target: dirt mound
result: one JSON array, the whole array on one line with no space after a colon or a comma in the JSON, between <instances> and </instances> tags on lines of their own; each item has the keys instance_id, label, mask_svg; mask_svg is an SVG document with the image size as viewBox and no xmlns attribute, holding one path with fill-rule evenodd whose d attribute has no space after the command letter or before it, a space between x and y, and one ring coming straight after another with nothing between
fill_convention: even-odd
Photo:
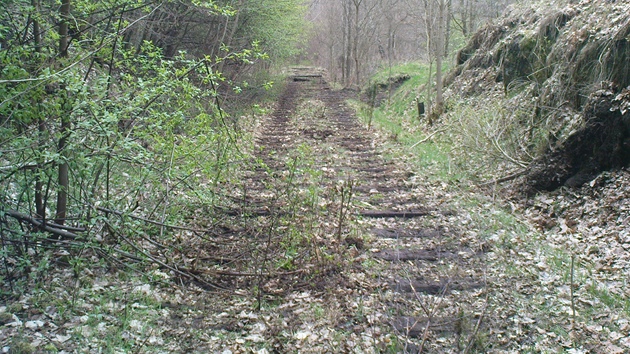
<instances>
[{"instance_id":1,"label":"dirt mound","mask_svg":"<svg viewBox=\"0 0 630 354\"><path fill-rule=\"evenodd\" d=\"M456 67L446 78L451 96L478 97L493 95L529 108L534 124L527 133L543 137L547 146L539 151L527 171L524 190L550 190L562 185L577 186L597 175L600 171L628 165L630 160L629 130L627 108L630 104L630 65L630 1L594 1L560 4L541 3L513 8L504 18L479 30L457 56Z\"/></svg>"},{"instance_id":2,"label":"dirt mound","mask_svg":"<svg viewBox=\"0 0 630 354\"><path fill-rule=\"evenodd\" d=\"M624 90L621 94L615 95L611 90L599 90L592 95L584 110L584 115L586 122L584 127L569 137L559 149L551 150L531 164L524 185L529 192L540 190L552 190L563 185L570 187L578 187L594 178L602 171L630 165L630 111L620 108L622 98L626 100L630 94L630 90Z\"/></svg>"},{"instance_id":3,"label":"dirt mound","mask_svg":"<svg viewBox=\"0 0 630 354\"><path fill-rule=\"evenodd\" d=\"M392 92L394 92L412 77L407 74L401 74L386 78L388 80L381 82L376 82L367 86L368 87L362 91L360 97L362 101L373 107L377 107L381 106L382 102L386 100L390 97Z\"/></svg>"}]
</instances>

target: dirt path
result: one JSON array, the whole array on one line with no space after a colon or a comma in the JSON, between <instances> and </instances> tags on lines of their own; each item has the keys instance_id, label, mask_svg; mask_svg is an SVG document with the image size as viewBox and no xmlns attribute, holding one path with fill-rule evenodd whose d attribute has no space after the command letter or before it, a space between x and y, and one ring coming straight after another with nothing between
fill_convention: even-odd
<instances>
[{"instance_id":1,"label":"dirt path","mask_svg":"<svg viewBox=\"0 0 630 354\"><path fill-rule=\"evenodd\" d=\"M372 318L364 319L372 325L383 325L383 330L397 334L395 349L414 353L422 348L428 350L460 351L473 344L479 320L484 316L486 281L483 277L483 253L475 240L467 239L460 230L466 226L454 224L457 211L443 202L426 198L426 183L396 159L391 160L383 156L378 139L359 122L345 100L356 97L356 92L332 90L320 73L307 68L295 69L274 113L262 126L257 141L260 147L259 157L268 168L256 171L244 181L251 206L256 205L253 209L276 210L286 204L278 193L268 189L274 178L292 173L290 163L301 147L307 146L312 159L310 167L317 172L317 178L297 182L302 190L315 183L323 191L329 223L324 222L320 225L329 238L341 236L336 247L343 247L342 258L354 257L351 275L345 269L336 269L343 274L319 283L319 290L363 287L358 292L360 300L371 304ZM345 211L342 195L351 199ZM341 231L337 219L338 215L344 220ZM355 332L365 331L365 327L358 326Z\"/></svg>"}]
</instances>

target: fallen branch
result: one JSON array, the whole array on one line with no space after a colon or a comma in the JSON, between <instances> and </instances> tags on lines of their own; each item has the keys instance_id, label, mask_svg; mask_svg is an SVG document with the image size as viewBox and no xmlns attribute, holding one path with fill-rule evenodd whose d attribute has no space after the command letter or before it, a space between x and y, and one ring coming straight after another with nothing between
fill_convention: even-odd
<instances>
[{"instance_id":1,"label":"fallen branch","mask_svg":"<svg viewBox=\"0 0 630 354\"><path fill-rule=\"evenodd\" d=\"M77 247L85 247L85 244L86 243L60 239L44 238L36 238L31 235L25 235L24 237L31 239L33 242L37 242L38 247L41 247L51 249L56 249L60 246ZM106 249L92 245L90 245L89 248L102 255L110 258L115 259L119 262L116 258L110 256L107 252L116 252L127 258L137 261L145 261L139 257L124 251L118 248L114 247L109 247ZM23 240L5 240L5 242L16 243L23 243ZM44 241L52 243L56 245L47 245ZM10 232L12 230L5 230Z\"/></svg>"},{"instance_id":2,"label":"fallen branch","mask_svg":"<svg viewBox=\"0 0 630 354\"><path fill-rule=\"evenodd\" d=\"M222 276L241 277L250 277L261 276L261 273L250 273L244 272L224 271L217 270L199 269L191 269L184 267L179 267L180 270L188 272L192 274L199 273ZM303 273L307 271L306 269L301 269L293 271L287 272L282 272L262 273L262 276L269 277L273 277L286 276L298 274Z\"/></svg>"},{"instance_id":3,"label":"fallen branch","mask_svg":"<svg viewBox=\"0 0 630 354\"><path fill-rule=\"evenodd\" d=\"M53 223L43 222L27 214L21 213L13 210L4 211L5 215L12 217L18 220L26 222L44 231L48 232L66 239L70 239L74 240L80 238L78 234L64 230L65 229L69 229L75 231L82 232L87 230L80 228L75 228L67 227Z\"/></svg>"},{"instance_id":4,"label":"fallen branch","mask_svg":"<svg viewBox=\"0 0 630 354\"><path fill-rule=\"evenodd\" d=\"M182 271L177 265L171 266L147 253L135 244L128 239L121 233L114 229L110 224L106 222L107 225L124 241L131 246L134 250L148 259L167 269L168 269L181 276L191 279L200 283L210 288L213 288L219 290L226 290L225 288L217 284L212 283L205 280L191 273L186 271Z\"/></svg>"},{"instance_id":5,"label":"fallen branch","mask_svg":"<svg viewBox=\"0 0 630 354\"><path fill-rule=\"evenodd\" d=\"M0 166L0 172L13 171L17 171L25 169L27 170L30 169L34 169L40 165L34 162L28 162L30 163L26 163L14 165Z\"/></svg>"},{"instance_id":6,"label":"fallen branch","mask_svg":"<svg viewBox=\"0 0 630 354\"><path fill-rule=\"evenodd\" d=\"M248 210L234 209L218 208L217 206L216 210L228 216L243 216L241 215L250 216L269 216L274 215L283 216L287 214L285 212L275 211L263 208Z\"/></svg>"},{"instance_id":7,"label":"fallen branch","mask_svg":"<svg viewBox=\"0 0 630 354\"><path fill-rule=\"evenodd\" d=\"M397 218L410 218L428 215L428 211L424 210L406 211L381 210L380 210L369 210L365 211L361 211L357 214L364 217L377 218L386 218L390 217Z\"/></svg>"},{"instance_id":8,"label":"fallen branch","mask_svg":"<svg viewBox=\"0 0 630 354\"><path fill-rule=\"evenodd\" d=\"M479 187L482 187L501 183L509 181L517 178L525 174L526 170L520 170L510 175L500 178L491 181L478 184Z\"/></svg>"},{"instance_id":9,"label":"fallen branch","mask_svg":"<svg viewBox=\"0 0 630 354\"><path fill-rule=\"evenodd\" d=\"M412 149L416 147L416 146L426 142L431 139L436 135L439 133L445 132L447 130L445 129L439 129L441 130L437 130L425 138L417 142L409 148Z\"/></svg>"},{"instance_id":10,"label":"fallen branch","mask_svg":"<svg viewBox=\"0 0 630 354\"><path fill-rule=\"evenodd\" d=\"M119 211L111 209L100 207L96 207L96 210L106 213L114 214L120 216L125 216L151 224L168 228L187 231L204 233L213 231L208 229L198 229L181 226L167 224L139 216L130 213L126 213Z\"/></svg>"}]
</instances>

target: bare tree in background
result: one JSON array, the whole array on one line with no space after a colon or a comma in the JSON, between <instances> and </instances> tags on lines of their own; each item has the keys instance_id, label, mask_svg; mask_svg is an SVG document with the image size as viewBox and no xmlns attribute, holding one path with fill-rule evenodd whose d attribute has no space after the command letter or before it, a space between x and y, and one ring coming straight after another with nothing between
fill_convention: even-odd
<instances>
[{"instance_id":1,"label":"bare tree in background","mask_svg":"<svg viewBox=\"0 0 630 354\"><path fill-rule=\"evenodd\" d=\"M364 69L364 65L368 56L376 47L374 43L378 41L375 37L380 22L374 17L375 11L380 3L380 1L374 0L341 0L341 29L342 37L341 42L342 52L340 57L340 61L342 82L345 85L360 84Z\"/></svg>"},{"instance_id":2,"label":"bare tree in background","mask_svg":"<svg viewBox=\"0 0 630 354\"><path fill-rule=\"evenodd\" d=\"M448 17L449 1L445 0L422 0L424 5L426 26L427 50L430 62L435 61L436 66L435 81L435 101L429 112L429 124L432 124L434 119L442 113L443 109L443 91L442 78L443 62L445 55L446 42L448 42L447 33ZM431 75L429 75L429 81L431 81ZM427 87L431 87L430 83Z\"/></svg>"},{"instance_id":3,"label":"bare tree in background","mask_svg":"<svg viewBox=\"0 0 630 354\"><path fill-rule=\"evenodd\" d=\"M459 0L456 9L453 13L453 18L455 24L464 36L468 36L475 28L476 17L476 13L474 7L479 0Z\"/></svg>"},{"instance_id":4,"label":"bare tree in background","mask_svg":"<svg viewBox=\"0 0 630 354\"><path fill-rule=\"evenodd\" d=\"M458 38L469 36L481 23L499 15L512 0L493 1L489 0L312 0L310 6L310 17L315 31L310 42L310 52L315 64L327 68L332 78L339 78L344 85L361 84L362 80L381 65L391 66L403 61L415 61L423 57L434 67L442 65L453 49L451 38L459 32ZM437 48L441 48L442 54L438 55ZM435 71L436 78L441 72ZM440 101L436 93L436 103Z\"/></svg>"}]
</instances>

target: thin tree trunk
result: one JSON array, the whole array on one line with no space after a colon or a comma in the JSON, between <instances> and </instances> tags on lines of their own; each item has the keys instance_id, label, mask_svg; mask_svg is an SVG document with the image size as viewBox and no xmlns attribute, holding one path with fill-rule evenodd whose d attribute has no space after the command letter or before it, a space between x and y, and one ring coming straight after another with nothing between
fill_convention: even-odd
<instances>
[{"instance_id":1,"label":"thin tree trunk","mask_svg":"<svg viewBox=\"0 0 630 354\"><path fill-rule=\"evenodd\" d=\"M64 225L67 214L67 205L69 182L69 168L67 160L65 157L58 168L58 187L56 215L55 219L57 224ZM59 58L66 58L68 55L68 46L69 42L68 29L68 24L70 12L70 0L63 0L60 10L61 21L59 27ZM60 137L58 147L58 152L64 157L68 140L67 141L70 128L70 121L69 112L62 112L61 115ZM67 104L68 97L66 92L63 98L63 106Z\"/></svg>"},{"instance_id":2,"label":"thin tree trunk","mask_svg":"<svg viewBox=\"0 0 630 354\"><path fill-rule=\"evenodd\" d=\"M434 31L433 26L434 22L433 13L433 3L428 0L423 0L424 10L425 29L426 39L426 49L429 62L429 72L428 72L425 97L428 109L427 116L429 119L429 124L432 124L431 120L433 108L432 101L432 91L433 83L432 76L433 63L435 54L433 49L434 47Z\"/></svg>"},{"instance_id":3,"label":"thin tree trunk","mask_svg":"<svg viewBox=\"0 0 630 354\"><path fill-rule=\"evenodd\" d=\"M31 0L31 4L33 8L35 13L33 21L33 35L35 47L35 51L38 53L42 52L41 51L41 31L38 19L39 9L39 5L38 0Z\"/></svg>"},{"instance_id":4,"label":"thin tree trunk","mask_svg":"<svg viewBox=\"0 0 630 354\"><path fill-rule=\"evenodd\" d=\"M42 177L41 175L43 167L42 159L39 157L39 162L36 170L35 181L35 207L37 216L45 220L46 215L45 214ZM46 131L44 120L40 117L38 117L38 136L40 153L42 153L43 148L44 144L44 138Z\"/></svg>"},{"instance_id":5,"label":"thin tree trunk","mask_svg":"<svg viewBox=\"0 0 630 354\"><path fill-rule=\"evenodd\" d=\"M343 0L343 17L342 15L343 20L342 27L343 25L342 47L343 47L342 52L342 82L344 86L348 84L350 76L350 67L349 63L351 44L351 32L350 5L349 0Z\"/></svg>"},{"instance_id":6,"label":"thin tree trunk","mask_svg":"<svg viewBox=\"0 0 630 354\"><path fill-rule=\"evenodd\" d=\"M468 19L468 32L469 34L474 32L475 28L475 24L476 18L474 10L474 4L475 0L467 0L468 4L468 9L467 13Z\"/></svg>"},{"instance_id":7,"label":"thin tree trunk","mask_svg":"<svg viewBox=\"0 0 630 354\"><path fill-rule=\"evenodd\" d=\"M445 5L445 0L439 0L438 7L436 42L436 49L435 53L436 59L436 85L435 116L439 116L442 112L443 108L443 102L442 69L442 65L444 50L444 42L445 32L444 25Z\"/></svg>"},{"instance_id":8,"label":"thin tree trunk","mask_svg":"<svg viewBox=\"0 0 630 354\"><path fill-rule=\"evenodd\" d=\"M58 175L58 183L57 206L55 222L60 225L64 224L67 214L67 205L69 182L69 168L68 163L65 159L59 164ZM64 114L61 118L61 127L60 131L61 135L58 146L58 150L61 155L65 157L65 152L68 140L68 135L70 128L70 121L68 115ZM67 100L66 96L63 100Z\"/></svg>"},{"instance_id":9,"label":"thin tree trunk","mask_svg":"<svg viewBox=\"0 0 630 354\"><path fill-rule=\"evenodd\" d=\"M431 117L433 107L432 104L431 92L432 82L433 72L432 74L433 66L433 60L430 60L429 65L428 76L426 86L426 91L425 95L426 95L425 99L427 103L428 111L426 114L429 117Z\"/></svg>"},{"instance_id":10,"label":"thin tree trunk","mask_svg":"<svg viewBox=\"0 0 630 354\"><path fill-rule=\"evenodd\" d=\"M449 47L451 34L451 30L452 8L452 0L447 0L445 20L444 43L444 57L448 57L449 53Z\"/></svg>"},{"instance_id":11,"label":"thin tree trunk","mask_svg":"<svg viewBox=\"0 0 630 354\"><path fill-rule=\"evenodd\" d=\"M358 56L359 38L360 33L359 16L361 1L354 0L355 9L354 18L355 16L354 23L354 35L353 42L352 55L354 60L355 68L355 84L359 85L360 79L360 61Z\"/></svg>"},{"instance_id":12,"label":"thin tree trunk","mask_svg":"<svg viewBox=\"0 0 630 354\"><path fill-rule=\"evenodd\" d=\"M220 46L224 45L230 49L231 44L240 24L239 20L240 16L243 6L242 0L238 2L238 7L233 21L232 26L226 41L224 42L227 30L229 24L229 20L226 21L224 32L222 36ZM225 61L221 61L219 65L218 71L223 72Z\"/></svg>"},{"instance_id":13,"label":"thin tree trunk","mask_svg":"<svg viewBox=\"0 0 630 354\"><path fill-rule=\"evenodd\" d=\"M43 183L41 178L41 174L43 166L43 162L40 156L38 159L38 165L35 174L35 209L37 217L42 218L44 224L45 226L45 211L43 199ZM39 9L39 4L38 0L32 0L31 4L34 10L35 14L33 21L33 35L36 53L41 53L41 30L38 19ZM37 123L38 125L38 135L40 154L43 153L43 147L45 146L44 137L46 129L45 127L45 123L42 117L38 115Z\"/></svg>"}]
</instances>

